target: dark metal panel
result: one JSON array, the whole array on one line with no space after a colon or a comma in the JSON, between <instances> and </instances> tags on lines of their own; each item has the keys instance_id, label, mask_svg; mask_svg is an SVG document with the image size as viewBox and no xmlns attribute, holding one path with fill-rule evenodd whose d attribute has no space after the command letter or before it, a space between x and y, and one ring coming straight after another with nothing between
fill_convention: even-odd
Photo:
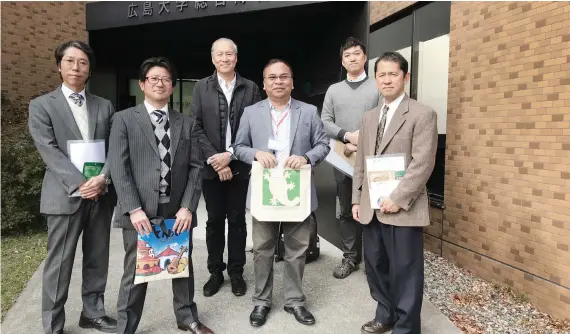
<instances>
[{"instance_id":1,"label":"dark metal panel","mask_svg":"<svg viewBox=\"0 0 570 334\"><path fill-rule=\"evenodd\" d=\"M247 12L317 3L319 1L99 1L97 2L91 2L86 4L86 28L88 31L120 27L178 20L203 17Z\"/></svg>"}]
</instances>

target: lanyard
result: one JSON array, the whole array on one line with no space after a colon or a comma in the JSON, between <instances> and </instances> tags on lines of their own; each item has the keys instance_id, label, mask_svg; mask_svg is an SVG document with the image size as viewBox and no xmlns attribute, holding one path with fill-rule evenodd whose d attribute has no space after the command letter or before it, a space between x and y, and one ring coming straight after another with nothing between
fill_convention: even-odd
<instances>
[{"instance_id":1,"label":"lanyard","mask_svg":"<svg viewBox=\"0 0 570 334\"><path fill-rule=\"evenodd\" d=\"M276 126L275 134L277 137L279 129L280 126L287 117L289 113L289 111L287 111L287 113L286 111L278 122L277 122L273 116L273 113L271 113L271 117L273 122Z\"/></svg>"}]
</instances>

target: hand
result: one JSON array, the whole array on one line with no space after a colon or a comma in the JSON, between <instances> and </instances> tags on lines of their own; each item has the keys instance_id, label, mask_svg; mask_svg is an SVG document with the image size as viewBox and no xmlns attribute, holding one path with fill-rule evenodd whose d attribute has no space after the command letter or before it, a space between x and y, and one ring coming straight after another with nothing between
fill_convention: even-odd
<instances>
[{"instance_id":1,"label":"hand","mask_svg":"<svg viewBox=\"0 0 570 334\"><path fill-rule=\"evenodd\" d=\"M218 172L219 177L221 181L227 181L232 179L233 177L232 171L231 171L230 167L227 166L225 167L219 171Z\"/></svg>"},{"instance_id":2,"label":"hand","mask_svg":"<svg viewBox=\"0 0 570 334\"><path fill-rule=\"evenodd\" d=\"M105 179L103 175L100 175L93 177L81 185L79 188L80 193L83 199L92 199L96 200L101 193L102 193L104 189L106 184Z\"/></svg>"},{"instance_id":3,"label":"hand","mask_svg":"<svg viewBox=\"0 0 570 334\"><path fill-rule=\"evenodd\" d=\"M190 229L192 221L192 213L186 208L180 208L176 214L176 220L174 225L173 226L173 230L178 234Z\"/></svg>"},{"instance_id":4,"label":"hand","mask_svg":"<svg viewBox=\"0 0 570 334\"><path fill-rule=\"evenodd\" d=\"M305 157L293 155L289 157L288 157L285 163L285 167L288 167L292 169L298 169L302 166L308 163L308 162L305 158Z\"/></svg>"},{"instance_id":5,"label":"hand","mask_svg":"<svg viewBox=\"0 0 570 334\"><path fill-rule=\"evenodd\" d=\"M358 144L359 130L354 132L349 132L346 134L346 138L351 144L356 145Z\"/></svg>"},{"instance_id":6,"label":"hand","mask_svg":"<svg viewBox=\"0 0 570 334\"><path fill-rule=\"evenodd\" d=\"M401 208L390 199L390 198L387 197L383 199L380 204L380 211L383 213L397 213Z\"/></svg>"},{"instance_id":7,"label":"hand","mask_svg":"<svg viewBox=\"0 0 570 334\"><path fill-rule=\"evenodd\" d=\"M261 163L264 168L272 168L276 166L277 165L277 161L274 155L268 152L260 151L256 151L255 156L256 160Z\"/></svg>"},{"instance_id":8,"label":"hand","mask_svg":"<svg viewBox=\"0 0 570 334\"><path fill-rule=\"evenodd\" d=\"M134 212L130 214L130 219L133 226L137 232L143 236L144 236L151 233L152 232L152 228L149 220L145 213L142 209L139 209Z\"/></svg>"},{"instance_id":9,"label":"hand","mask_svg":"<svg viewBox=\"0 0 570 334\"><path fill-rule=\"evenodd\" d=\"M348 144L345 144L345 147L344 154L347 158L348 157L353 153L357 151L357 146L350 143L346 143Z\"/></svg>"},{"instance_id":10,"label":"hand","mask_svg":"<svg viewBox=\"0 0 570 334\"><path fill-rule=\"evenodd\" d=\"M353 219L357 221L358 222L360 222L360 205L358 204L353 204L352 209L352 211Z\"/></svg>"},{"instance_id":11,"label":"hand","mask_svg":"<svg viewBox=\"0 0 570 334\"><path fill-rule=\"evenodd\" d=\"M218 172L230 164L231 160L231 154L228 152L224 152L222 153L216 154L211 157L211 165L217 173Z\"/></svg>"}]
</instances>

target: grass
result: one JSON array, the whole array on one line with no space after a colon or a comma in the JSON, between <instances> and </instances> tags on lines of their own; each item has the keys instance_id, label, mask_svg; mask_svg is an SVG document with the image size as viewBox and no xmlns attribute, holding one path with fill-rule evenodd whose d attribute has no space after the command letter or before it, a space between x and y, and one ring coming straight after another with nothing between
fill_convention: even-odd
<instances>
[{"instance_id":1,"label":"grass","mask_svg":"<svg viewBox=\"0 0 570 334\"><path fill-rule=\"evenodd\" d=\"M16 236L6 236L1 238L1 315L2 319L13 304L47 254L47 232L34 232L36 233Z\"/></svg>"}]
</instances>

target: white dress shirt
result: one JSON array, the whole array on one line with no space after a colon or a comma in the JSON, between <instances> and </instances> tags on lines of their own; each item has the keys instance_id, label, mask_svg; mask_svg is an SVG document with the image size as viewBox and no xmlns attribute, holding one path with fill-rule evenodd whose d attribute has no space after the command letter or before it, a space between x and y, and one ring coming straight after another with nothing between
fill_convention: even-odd
<instances>
[{"instance_id":1,"label":"white dress shirt","mask_svg":"<svg viewBox=\"0 0 570 334\"><path fill-rule=\"evenodd\" d=\"M347 73L347 80L350 82L359 82L364 80L365 78L366 80L366 71L364 71L356 78L358 79L352 80L348 75Z\"/></svg>"},{"instance_id":2,"label":"white dress shirt","mask_svg":"<svg viewBox=\"0 0 570 334\"><path fill-rule=\"evenodd\" d=\"M234 72L234 78L227 85L223 78L217 73L218 82L226 98L227 103L228 107L228 114L231 107L231 101L233 93L236 83L236 76ZM228 116L228 120L226 130L226 150L232 154L233 154L233 149L231 146L231 136L232 132L231 127L231 121Z\"/></svg>"},{"instance_id":3,"label":"white dress shirt","mask_svg":"<svg viewBox=\"0 0 570 334\"><path fill-rule=\"evenodd\" d=\"M268 100L270 106L271 120L273 132L273 140L274 140L281 145L283 149L279 150L275 150L278 163L283 163L289 157L290 153L290 135L291 123L290 125L291 97L285 107L281 110L279 110L271 104L271 102L268 98Z\"/></svg>"},{"instance_id":4,"label":"white dress shirt","mask_svg":"<svg viewBox=\"0 0 570 334\"><path fill-rule=\"evenodd\" d=\"M77 93L83 97L83 103L81 107L75 104L73 100L69 97L75 92L72 90L63 83L61 87L62 92L65 97L68 104L71 110L77 125L80 131L83 140L88 140L88 128L89 130L88 121L87 102L85 92L85 87L81 92Z\"/></svg>"},{"instance_id":5,"label":"white dress shirt","mask_svg":"<svg viewBox=\"0 0 570 334\"><path fill-rule=\"evenodd\" d=\"M399 97L390 103L388 105L388 109L389 108L387 113L386 122L384 129L384 134L388 127L393 116L395 112L404 98L406 93L402 93ZM383 103L382 107L380 109L380 115L378 123L379 122L380 123L382 116L382 111L387 103Z\"/></svg>"}]
</instances>

